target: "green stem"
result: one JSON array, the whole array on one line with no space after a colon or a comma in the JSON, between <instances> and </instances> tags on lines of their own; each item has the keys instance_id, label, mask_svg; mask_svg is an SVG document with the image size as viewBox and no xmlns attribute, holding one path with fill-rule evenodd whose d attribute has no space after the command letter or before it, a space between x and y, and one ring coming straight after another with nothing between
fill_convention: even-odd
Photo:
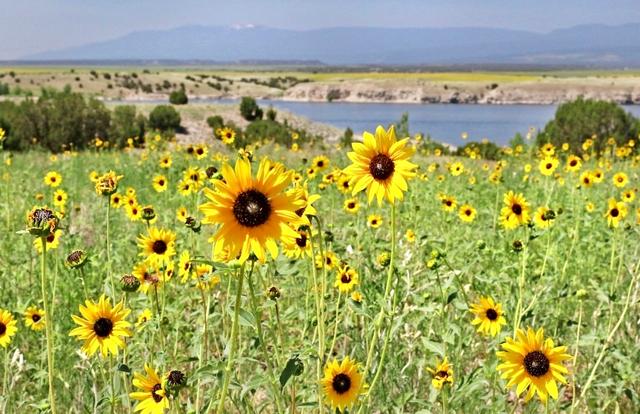
<instances>
[{"instance_id":1,"label":"green stem","mask_svg":"<svg viewBox=\"0 0 640 414\"><path fill-rule=\"evenodd\" d=\"M318 357L316 365L317 371L317 383L319 384L322 377L323 351L324 347L323 342L323 336L321 324L321 315L320 296L317 271L315 263L315 254L313 246L312 238L310 238L311 260L311 270L313 281L313 285L312 290L314 293L316 312L316 330L318 337L318 350L317 348ZM322 393L322 388L318 385L317 389L318 395L318 408L320 414L324 413L324 401ZM321 257L322 265L324 267L324 257Z\"/></svg>"},{"instance_id":2,"label":"green stem","mask_svg":"<svg viewBox=\"0 0 640 414\"><path fill-rule=\"evenodd\" d=\"M208 338L208 316L210 304L210 296L209 294L205 300L204 290L200 289L203 306L203 315L204 319L202 340L199 359L198 365L198 369L202 368L205 362L206 357L206 353ZM195 407L195 412L199 413L200 409L201 387L201 379L199 379L197 387Z\"/></svg>"},{"instance_id":3,"label":"green stem","mask_svg":"<svg viewBox=\"0 0 640 414\"><path fill-rule=\"evenodd\" d=\"M54 386L54 370L53 347L53 339L52 324L53 316L49 312L48 301L46 293L47 288L46 285L46 252L46 237L41 237L42 252L41 255L41 292L45 317L45 327L47 351L48 374L49 390L49 398L52 414L56 413Z\"/></svg>"},{"instance_id":4,"label":"green stem","mask_svg":"<svg viewBox=\"0 0 640 414\"><path fill-rule=\"evenodd\" d=\"M110 281L111 293L113 300L116 301L116 293L115 286L112 275L111 253L110 234L110 197L106 197L107 202L106 225L106 243L107 265L107 277Z\"/></svg>"},{"instance_id":5,"label":"green stem","mask_svg":"<svg viewBox=\"0 0 640 414\"><path fill-rule=\"evenodd\" d=\"M244 276L244 263L241 269L240 269L236 295L236 299L234 312L233 323L230 338L231 344L226 366L224 380L217 408L217 414L221 414L224 413L224 407L232 372L235 355L238 344L239 314L241 305L242 291Z\"/></svg>"},{"instance_id":6,"label":"green stem","mask_svg":"<svg viewBox=\"0 0 640 414\"><path fill-rule=\"evenodd\" d=\"M335 314L334 327L333 336L332 340L331 345L329 348L329 354L330 356L333 352L337 335L337 330L340 318L339 316L339 312L340 308L339 307L341 299L341 292L339 292L338 299L336 302Z\"/></svg>"},{"instance_id":7,"label":"green stem","mask_svg":"<svg viewBox=\"0 0 640 414\"><path fill-rule=\"evenodd\" d=\"M262 330L262 313L258 306L255 294L252 277L255 263L252 261L248 277L248 282L250 294L252 311L256 319L256 328L261 349L263 353L263 357L266 363L271 387L278 414L283 412L281 402L281 396L278 390L277 380L275 376L275 372L272 365L272 357L267 350Z\"/></svg>"}]
</instances>

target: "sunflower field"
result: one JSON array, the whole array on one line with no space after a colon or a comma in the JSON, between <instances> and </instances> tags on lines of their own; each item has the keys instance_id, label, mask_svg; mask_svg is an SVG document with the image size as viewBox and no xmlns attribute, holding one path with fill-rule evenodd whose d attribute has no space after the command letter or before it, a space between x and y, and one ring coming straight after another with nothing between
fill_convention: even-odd
<instances>
[{"instance_id":1,"label":"sunflower field","mask_svg":"<svg viewBox=\"0 0 640 414\"><path fill-rule=\"evenodd\" d=\"M632 413L640 411L638 371L640 342L638 158L633 138L623 145L597 135L584 141L580 154L571 153L568 146L526 144L504 148L498 161L485 161L468 145L464 157L448 157L420 146L420 137L397 137L393 128L378 128L347 148L335 145L287 148L270 142L237 151L219 141L187 146L152 138L145 147L50 154L42 152L1 153L0 221L4 229L0 244L0 366L0 410L9 413L539 413ZM596 154L594 140L605 139L604 150Z\"/></svg>"}]
</instances>

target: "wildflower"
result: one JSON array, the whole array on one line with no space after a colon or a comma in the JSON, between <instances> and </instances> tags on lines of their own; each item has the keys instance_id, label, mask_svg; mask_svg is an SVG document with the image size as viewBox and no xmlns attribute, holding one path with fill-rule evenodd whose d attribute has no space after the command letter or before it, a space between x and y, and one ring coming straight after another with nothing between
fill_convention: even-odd
<instances>
[{"instance_id":1,"label":"wildflower","mask_svg":"<svg viewBox=\"0 0 640 414\"><path fill-rule=\"evenodd\" d=\"M383 217L377 214L371 214L373 215L369 215L367 221L367 225L371 228L376 229L380 227L383 223Z\"/></svg>"},{"instance_id":2,"label":"wildflower","mask_svg":"<svg viewBox=\"0 0 640 414\"><path fill-rule=\"evenodd\" d=\"M3 348L7 348L16 332L17 332L16 321L13 316L9 311L0 308L0 344Z\"/></svg>"},{"instance_id":3,"label":"wildflower","mask_svg":"<svg viewBox=\"0 0 640 414\"><path fill-rule=\"evenodd\" d=\"M130 324L126 319L131 310L124 308L123 301L112 307L109 299L102 295L97 303L86 299L85 306L81 305L79 307L81 317L72 314L73 321L79 326L73 329L69 335L78 337L79 340L85 340L82 349L88 356L92 356L99 349L104 358L110 354L117 355L119 348L124 348L125 344L122 338L131 337Z\"/></svg>"},{"instance_id":4,"label":"wildflower","mask_svg":"<svg viewBox=\"0 0 640 414\"><path fill-rule=\"evenodd\" d=\"M324 369L324 375L321 381L321 385L324 391L325 396L333 408L336 408L341 411L351 407L361 393L363 386L363 380L358 368L358 364L353 361L349 357L345 357L340 363L335 359L327 364Z\"/></svg>"},{"instance_id":5,"label":"wildflower","mask_svg":"<svg viewBox=\"0 0 640 414\"><path fill-rule=\"evenodd\" d=\"M339 289L340 292L345 293L349 293L358 283L358 274L356 270L348 265L343 265L339 267L337 272L334 286Z\"/></svg>"},{"instance_id":6,"label":"wildflower","mask_svg":"<svg viewBox=\"0 0 640 414\"><path fill-rule=\"evenodd\" d=\"M44 178L44 183L48 186L55 188L59 186L62 182L62 176L57 172L53 171L47 173Z\"/></svg>"},{"instance_id":7,"label":"wildflower","mask_svg":"<svg viewBox=\"0 0 640 414\"><path fill-rule=\"evenodd\" d=\"M521 225L526 225L529 221L529 207L523 195L519 193L517 194L512 191L510 191L504 195L504 201L505 206L501 209L500 218L501 224L507 229L513 229Z\"/></svg>"},{"instance_id":8,"label":"wildflower","mask_svg":"<svg viewBox=\"0 0 640 414\"><path fill-rule=\"evenodd\" d=\"M176 236L172 231L150 227L146 236L142 235L138 238L138 246L143 250L139 255L146 257L152 265L161 266L168 264L171 257L176 253L174 248Z\"/></svg>"},{"instance_id":9,"label":"wildflower","mask_svg":"<svg viewBox=\"0 0 640 414\"><path fill-rule=\"evenodd\" d=\"M41 309L34 306L29 306L24 314L24 321L26 326L31 329L35 331L39 331L45 328L45 312Z\"/></svg>"},{"instance_id":10,"label":"wildflower","mask_svg":"<svg viewBox=\"0 0 640 414\"><path fill-rule=\"evenodd\" d=\"M95 185L96 194L101 195L110 196L117 191L117 187L118 183L124 176L118 176L112 171L110 171L105 174L97 178Z\"/></svg>"},{"instance_id":11,"label":"wildflower","mask_svg":"<svg viewBox=\"0 0 640 414\"><path fill-rule=\"evenodd\" d=\"M471 205L467 204L465 204L460 207L459 212L458 214L461 220L468 223L473 222L476 217L477 213L475 209Z\"/></svg>"},{"instance_id":12,"label":"wildflower","mask_svg":"<svg viewBox=\"0 0 640 414\"><path fill-rule=\"evenodd\" d=\"M477 331L486 335L496 336L500 331L502 326L507 324L504 317L501 304L495 303L493 299L489 297L481 297L479 302L470 305L470 311L475 315L475 319L471 323L474 325L478 325Z\"/></svg>"},{"instance_id":13,"label":"wildflower","mask_svg":"<svg viewBox=\"0 0 640 414\"><path fill-rule=\"evenodd\" d=\"M502 345L503 351L497 351L498 358L503 362L496 368L502 373L501 377L508 380L507 387L517 385L516 392L518 396L528 389L525 400L529 401L536 393L542 402L546 402L549 395L554 399L558 399L557 381L566 384L566 380L562 375L568 373L562 362L571 358L567 351L567 347L563 346L555 347L552 338L544 339L544 332L542 328L536 331L529 327L526 332L518 328L514 339L509 336Z\"/></svg>"},{"instance_id":14,"label":"wildflower","mask_svg":"<svg viewBox=\"0 0 640 414\"><path fill-rule=\"evenodd\" d=\"M453 384L454 378L453 374L453 370L446 357L442 361L437 363L435 369L427 368L427 370L433 375L432 382L433 387L438 390L442 389L443 385L448 384Z\"/></svg>"},{"instance_id":15,"label":"wildflower","mask_svg":"<svg viewBox=\"0 0 640 414\"><path fill-rule=\"evenodd\" d=\"M352 144L354 152L349 152L348 156L353 163L344 170L345 175L349 177L355 183L351 194L355 194L366 189L369 203L376 197L379 205L385 196L392 205L397 200L402 200L404 192L408 190L407 180L415 175L416 165L408 161L415 150L406 147L409 137L396 142L395 130L392 126L387 132L380 126L376 129L375 136L368 132L363 133L364 143L357 142Z\"/></svg>"},{"instance_id":16,"label":"wildflower","mask_svg":"<svg viewBox=\"0 0 640 414\"><path fill-rule=\"evenodd\" d=\"M157 175L153 178L152 185L156 192L165 192L168 187L168 182L167 178L163 175Z\"/></svg>"},{"instance_id":17,"label":"wildflower","mask_svg":"<svg viewBox=\"0 0 640 414\"><path fill-rule=\"evenodd\" d=\"M618 202L615 198L610 198L608 202L608 207L605 216L610 227L616 228L622 220L626 217L627 213L627 208L625 202Z\"/></svg>"},{"instance_id":18,"label":"wildflower","mask_svg":"<svg viewBox=\"0 0 640 414\"><path fill-rule=\"evenodd\" d=\"M133 399L138 401L133 411L139 411L143 414L161 414L165 412L169 409L169 400L166 396L165 390L166 382L162 380L153 368L145 363L145 374L138 373L134 373L133 386L139 390L128 394Z\"/></svg>"}]
</instances>

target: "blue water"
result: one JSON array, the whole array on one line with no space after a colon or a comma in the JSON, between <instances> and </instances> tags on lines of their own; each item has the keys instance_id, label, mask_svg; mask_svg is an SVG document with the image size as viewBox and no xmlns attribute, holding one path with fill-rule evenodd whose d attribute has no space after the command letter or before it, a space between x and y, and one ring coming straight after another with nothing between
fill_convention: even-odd
<instances>
[{"instance_id":1,"label":"blue water","mask_svg":"<svg viewBox=\"0 0 640 414\"><path fill-rule=\"evenodd\" d=\"M409 129L412 134L421 133L430 135L434 140L458 146L464 143L461 137L464 132L468 134L467 141L479 141L486 138L500 145L507 144L518 132L524 136L531 128L542 129L554 116L556 105L491 105L457 104L410 104L388 103L296 102L275 100L258 100L262 107L272 106L277 109L283 109L318 122L330 124L343 129L349 127L357 134L367 131L373 132L378 124L385 126L398 122L405 111L409 116ZM191 103L234 103L238 100L224 99L191 100ZM640 105L629 105L622 108L640 118ZM148 103L163 103L167 102L158 100Z\"/></svg>"},{"instance_id":2,"label":"blue water","mask_svg":"<svg viewBox=\"0 0 640 414\"><path fill-rule=\"evenodd\" d=\"M552 119L556 109L556 105L483 105L461 104L409 104L387 103L344 103L263 101L260 106L272 105L276 109L281 108L306 117L312 120L333 125L342 128L351 127L357 134L366 131L373 131L378 124L387 125L398 121L405 112L409 114L409 128L412 134L419 132L430 135L434 140L460 146L463 142L461 134L468 133L468 141L479 141L486 138L499 144L505 144L518 132L524 136L532 128L542 129L548 121ZM625 110L640 117L640 106L624 106Z\"/></svg>"}]
</instances>

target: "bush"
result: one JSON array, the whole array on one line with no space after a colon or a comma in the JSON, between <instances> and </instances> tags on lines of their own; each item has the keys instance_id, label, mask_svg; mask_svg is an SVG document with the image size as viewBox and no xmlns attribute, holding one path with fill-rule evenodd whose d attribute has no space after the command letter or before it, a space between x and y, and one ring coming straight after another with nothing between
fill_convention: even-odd
<instances>
[{"instance_id":1,"label":"bush","mask_svg":"<svg viewBox=\"0 0 640 414\"><path fill-rule=\"evenodd\" d=\"M177 90L170 93L169 100L170 103L176 105L183 105L188 103L188 98L185 91L182 89L178 90Z\"/></svg>"},{"instance_id":2,"label":"bush","mask_svg":"<svg viewBox=\"0 0 640 414\"><path fill-rule=\"evenodd\" d=\"M215 132L218 128L223 128L224 126L224 120L221 116L217 115L213 116L208 117L206 121L209 127L213 129L214 134Z\"/></svg>"},{"instance_id":3,"label":"bush","mask_svg":"<svg viewBox=\"0 0 640 414\"><path fill-rule=\"evenodd\" d=\"M340 140L341 145L346 148L351 148L351 144L353 143L353 138L354 134L353 130L349 127L347 127L343 135Z\"/></svg>"},{"instance_id":4,"label":"bush","mask_svg":"<svg viewBox=\"0 0 640 414\"><path fill-rule=\"evenodd\" d=\"M260 120L263 116L263 112L256 102L254 98L250 97L243 97L240 104L240 111L241 115L245 120L249 121Z\"/></svg>"},{"instance_id":5,"label":"bush","mask_svg":"<svg viewBox=\"0 0 640 414\"><path fill-rule=\"evenodd\" d=\"M130 137L134 139L134 146L141 146L144 142L146 120L144 116L136 113L136 107L132 105L118 106L114 109L111 119L111 124L109 130L109 141L117 147L123 147L127 146L127 141Z\"/></svg>"},{"instance_id":6,"label":"bush","mask_svg":"<svg viewBox=\"0 0 640 414\"><path fill-rule=\"evenodd\" d=\"M9 95L10 91L10 88L8 84L4 83L0 83L0 95Z\"/></svg>"},{"instance_id":7,"label":"bush","mask_svg":"<svg viewBox=\"0 0 640 414\"><path fill-rule=\"evenodd\" d=\"M277 112L274 108L270 106L267 111L266 113L266 117L268 120L275 121L277 116Z\"/></svg>"},{"instance_id":8,"label":"bush","mask_svg":"<svg viewBox=\"0 0 640 414\"><path fill-rule=\"evenodd\" d=\"M152 111L149 116L149 124L152 129L156 129L162 131L176 131L180 129L181 119L180 114L170 105L157 105Z\"/></svg>"},{"instance_id":9,"label":"bush","mask_svg":"<svg viewBox=\"0 0 640 414\"><path fill-rule=\"evenodd\" d=\"M557 110L554 119L547 124L542 133L538 135L537 140L538 145L550 142L556 146L561 146L564 142L568 143L572 152L576 154L581 154L584 140L594 135L598 137L594 141L594 150L599 154L604 148L608 138L613 137L619 145L624 144L628 139L637 137L640 127L638 120L614 103L596 100L578 98L577 100L560 105Z\"/></svg>"},{"instance_id":10,"label":"bush","mask_svg":"<svg viewBox=\"0 0 640 414\"><path fill-rule=\"evenodd\" d=\"M497 160L501 158L501 148L494 143L489 141L480 143L471 141L467 143L464 146L456 148L455 155L462 156L469 156L472 151L481 157L479 158L490 160Z\"/></svg>"}]
</instances>

